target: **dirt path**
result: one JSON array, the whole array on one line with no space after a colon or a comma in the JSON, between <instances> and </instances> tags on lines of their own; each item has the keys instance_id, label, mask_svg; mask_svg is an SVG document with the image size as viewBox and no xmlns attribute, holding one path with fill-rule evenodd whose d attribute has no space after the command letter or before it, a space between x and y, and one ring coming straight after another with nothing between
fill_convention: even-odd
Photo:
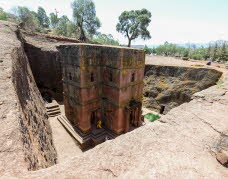
<instances>
[{"instance_id":1,"label":"dirt path","mask_svg":"<svg viewBox=\"0 0 228 179\"><path fill-rule=\"evenodd\" d=\"M57 117L52 117L54 118L49 118L50 123L52 130L54 144L57 151L58 158L58 162L61 163L65 161L82 153L82 152L78 145L75 141L69 134L58 120Z\"/></svg>"},{"instance_id":2,"label":"dirt path","mask_svg":"<svg viewBox=\"0 0 228 179\"><path fill-rule=\"evenodd\" d=\"M221 64L213 62L211 66L206 65L207 61L199 60L195 60L191 59L187 60L183 60L179 58L170 57L156 56L147 55L145 63L147 64L156 65L173 66L178 66L191 67L208 68L215 68L220 69L222 70L226 68L224 64Z\"/></svg>"}]
</instances>

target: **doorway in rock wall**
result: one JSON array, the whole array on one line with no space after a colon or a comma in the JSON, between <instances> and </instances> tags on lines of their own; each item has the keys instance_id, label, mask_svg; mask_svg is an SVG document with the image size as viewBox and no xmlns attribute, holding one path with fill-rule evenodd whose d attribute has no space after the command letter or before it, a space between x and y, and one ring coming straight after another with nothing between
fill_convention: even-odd
<instances>
[{"instance_id":1,"label":"doorway in rock wall","mask_svg":"<svg viewBox=\"0 0 228 179\"><path fill-rule=\"evenodd\" d=\"M131 109L129 118L130 122L130 126L134 126L134 117L133 113L134 115L134 110L132 110Z\"/></svg>"},{"instance_id":2,"label":"doorway in rock wall","mask_svg":"<svg viewBox=\"0 0 228 179\"><path fill-rule=\"evenodd\" d=\"M91 111L90 117L91 127L92 129L96 129L100 119L100 111L101 110L97 109L93 111ZM102 122L101 125L102 126L103 126Z\"/></svg>"},{"instance_id":3,"label":"doorway in rock wall","mask_svg":"<svg viewBox=\"0 0 228 179\"><path fill-rule=\"evenodd\" d=\"M91 122L91 126L96 126L97 122L96 111L92 111L91 114L91 118L90 116Z\"/></svg>"},{"instance_id":4,"label":"doorway in rock wall","mask_svg":"<svg viewBox=\"0 0 228 179\"><path fill-rule=\"evenodd\" d=\"M163 105L161 105L160 112L160 114L163 114L165 110L165 106Z\"/></svg>"}]
</instances>

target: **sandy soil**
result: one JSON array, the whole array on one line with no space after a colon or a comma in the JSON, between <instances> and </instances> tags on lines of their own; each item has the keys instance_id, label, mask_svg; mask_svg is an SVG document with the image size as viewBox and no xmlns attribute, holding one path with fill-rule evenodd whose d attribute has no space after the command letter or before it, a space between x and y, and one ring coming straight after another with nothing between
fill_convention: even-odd
<instances>
[{"instance_id":1,"label":"sandy soil","mask_svg":"<svg viewBox=\"0 0 228 179\"><path fill-rule=\"evenodd\" d=\"M52 130L53 139L55 147L57 152L58 158L58 162L60 163L65 161L82 153L83 153L79 147L78 143L74 140L63 126L56 117L51 117L49 119ZM60 105L61 114L64 115L65 113L64 109L64 105Z\"/></svg>"},{"instance_id":2,"label":"sandy soil","mask_svg":"<svg viewBox=\"0 0 228 179\"><path fill-rule=\"evenodd\" d=\"M146 58L146 64L158 65L171 66L181 66L188 67L186 66L193 67L198 67L203 68L201 67L212 68L220 68L224 69L226 68L224 64L214 63L213 61L211 66L206 65L207 61L202 61L190 59L188 60L183 60L179 58L169 57L157 56L147 55Z\"/></svg>"}]
</instances>

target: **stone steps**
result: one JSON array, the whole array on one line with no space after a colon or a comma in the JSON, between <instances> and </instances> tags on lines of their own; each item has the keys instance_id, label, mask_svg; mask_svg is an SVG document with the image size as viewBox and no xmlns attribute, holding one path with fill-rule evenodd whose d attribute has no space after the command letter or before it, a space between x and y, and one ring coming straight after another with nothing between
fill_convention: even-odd
<instances>
[{"instance_id":1,"label":"stone steps","mask_svg":"<svg viewBox=\"0 0 228 179\"><path fill-rule=\"evenodd\" d=\"M53 103L50 103L46 105L46 108L49 109L58 108L60 106L57 104L50 105Z\"/></svg>"},{"instance_id":2,"label":"stone steps","mask_svg":"<svg viewBox=\"0 0 228 179\"><path fill-rule=\"evenodd\" d=\"M91 131L87 133L84 133L79 129L71 124L70 122L65 116L61 115L57 117L57 118L66 129L76 141L77 141L82 145L86 143L86 142L93 141L95 145L96 144L104 142L106 138L106 135L109 139L113 139L117 137L118 135L114 133L114 132L109 129L105 128L101 129L98 129L98 131Z\"/></svg>"},{"instance_id":3,"label":"stone steps","mask_svg":"<svg viewBox=\"0 0 228 179\"><path fill-rule=\"evenodd\" d=\"M47 113L49 117L55 117L60 115L61 113L59 105L55 100L52 100L52 102L45 105L46 109L47 109Z\"/></svg>"}]
</instances>

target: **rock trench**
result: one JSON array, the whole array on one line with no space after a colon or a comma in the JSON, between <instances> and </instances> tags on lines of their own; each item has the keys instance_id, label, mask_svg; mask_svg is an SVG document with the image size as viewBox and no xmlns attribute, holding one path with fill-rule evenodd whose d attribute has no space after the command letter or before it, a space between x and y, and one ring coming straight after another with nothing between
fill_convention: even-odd
<instances>
[{"instance_id":1,"label":"rock trench","mask_svg":"<svg viewBox=\"0 0 228 179\"><path fill-rule=\"evenodd\" d=\"M144 90L144 98L143 103L144 107L151 109L162 114L166 114L172 109L182 104L191 100L193 94L216 84L220 77L221 77L222 73L214 69L200 68L185 67L171 66L147 65L145 67Z\"/></svg>"}]
</instances>

